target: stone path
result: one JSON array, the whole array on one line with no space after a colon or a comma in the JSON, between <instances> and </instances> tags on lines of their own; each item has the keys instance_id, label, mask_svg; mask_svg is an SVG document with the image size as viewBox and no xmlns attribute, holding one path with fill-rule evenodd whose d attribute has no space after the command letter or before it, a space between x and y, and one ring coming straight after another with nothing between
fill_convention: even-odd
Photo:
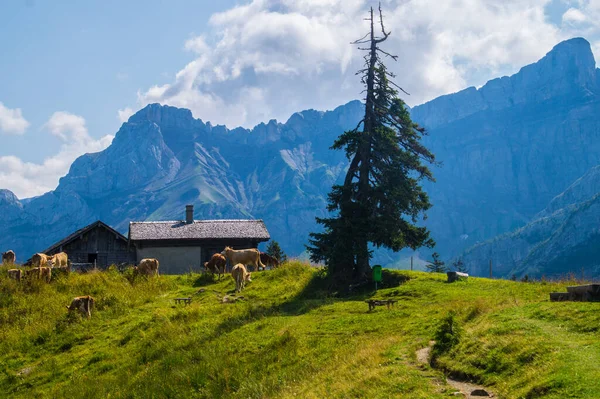
<instances>
[{"instance_id":1,"label":"stone path","mask_svg":"<svg viewBox=\"0 0 600 399\"><path fill-rule=\"evenodd\" d=\"M484 387L466 382L455 380L447 377L446 380L447 384L458 390L455 394L468 399L475 399L485 397L493 398L495 396L491 391ZM417 362L420 364L429 364L430 354L434 341L430 341L429 346L416 351Z\"/></svg>"}]
</instances>

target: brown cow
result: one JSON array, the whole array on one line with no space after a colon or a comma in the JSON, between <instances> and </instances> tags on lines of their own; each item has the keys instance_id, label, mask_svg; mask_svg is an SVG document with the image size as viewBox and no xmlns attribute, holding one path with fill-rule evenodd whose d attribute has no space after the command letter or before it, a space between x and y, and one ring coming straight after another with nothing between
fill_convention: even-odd
<instances>
[{"instance_id":1,"label":"brown cow","mask_svg":"<svg viewBox=\"0 0 600 399\"><path fill-rule=\"evenodd\" d=\"M149 276L154 275L158 276L159 274L158 270L159 266L158 260L153 258L145 258L140 261L138 266L134 270L134 274L138 274L145 275Z\"/></svg>"},{"instance_id":2,"label":"brown cow","mask_svg":"<svg viewBox=\"0 0 600 399\"><path fill-rule=\"evenodd\" d=\"M209 271L214 274L218 274L218 278L221 279L221 275L225 273L226 262L226 258L222 255L218 253L214 253L208 262L204 263L205 270Z\"/></svg>"},{"instance_id":3,"label":"brown cow","mask_svg":"<svg viewBox=\"0 0 600 399\"><path fill-rule=\"evenodd\" d=\"M265 253L260 252L260 256L261 262L267 266L270 266L271 268L275 268L279 266L279 261L275 258Z\"/></svg>"},{"instance_id":4,"label":"brown cow","mask_svg":"<svg viewBox=\"0 0 600 399\"><path fill-rule=\"evenodd\" d=\"M14 252L15 251L9 250L3 253L2 254L2 263L5 264L12 264L16 263L16 256Z\"/></svg>"},{"instance_id":5,"label":"brown cow","mask_svg":"<svg viewBox=\"0 0 600 399\"><path fill-rule=\"evenodd\" d=\"M89 319L91 316L91 310L93 307L95 302L94 298L88 295L89 296L83 296L75 297L71 302L70 306L65 307L70 311L74 310L78 310L85 316Z\"/></svg>"},{"instance_id":6,"label":"brown cow","mask_svg":"<svg viewBox=\"0 0 600 399\"><path fill-rule=\"evenodd\" d=\"M260 253L257 248L250 249L234 250L230 247L226 246L221 255L227 257L231 265L240 263L244 265L253 265L255 271L260 267L264 270L267 267L260 261Z\"/></svg>"},{"instance_id":7,"label":"brown cow","mask_svg":"<svg viewBox=\"0 0 600 399\"><path fill-rule=\"evenodd\" d=\"M236 285L236 292L240 292L244 287L246 281L251 282L251 273L246 271L246 267L242 264L238 262L233 268L231 273Z\"/></svg>"},{"instance_id":8,"label":"brown cow","mask_svg":"<svg viewBox=\"0 0 600 399\"><path fill-rule=\"evenodd\" d=\"M52 274L52 269L49 267L37 267L25 271L25 275L28 279L35 278L39 279L43 279L48 283L50 282Z\"/></svg>"},{"instance_id":9,"label":"brown cow","mask_svg":"<svg viewBox=\"0 0 600 399\"><path fill-rule=\"evenodd\" d=\"M41 253L36 253L31 259L31 265L34 267L44 267L47 265L50 258L48 255Z\"/></svg>"},{"instance_id":10,"label":"brown cow","mask_svg":"<svg viewBox=\"0 0 600 399\"><path fill-rule=\"evenodd\" d=\"M9 269L7 272L9 278L13 279L19 282L21 281L22 277L22 270L20 269Z\"/></svg>"},{"instance_id":11,"label":"brown cow","mask_svg":"<svg viewBox=\"0 0 600 399\"><path fill-rule=\"evenodd\" d=\"M48 261L51 265L53 267L66 267L68 264L68 257L66 253L65 252L61 252L51 256L48 256Z\"/></svg>"}]
</instances>

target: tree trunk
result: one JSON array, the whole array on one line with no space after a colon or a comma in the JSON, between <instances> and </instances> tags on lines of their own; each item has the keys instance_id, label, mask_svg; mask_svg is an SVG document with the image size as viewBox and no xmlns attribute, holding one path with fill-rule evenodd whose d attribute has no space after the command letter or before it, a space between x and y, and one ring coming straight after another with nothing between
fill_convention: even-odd
<instances>
[{"instance_id":1,"label":"tree trunk","mask_svg":"<svg viewBox=\"0 0 600 399\"><path fill-rule=\"evenodd\" d=\"M367 83L363 136L358 151L360 155L359 177L357 198L359 205L359 213L358 218L361 222L366 221L369 216L368 212L369 182L371 163L371 139L375 122L375 109L374 92L375 70L377 58L377 52L376 41L374 35L374 23L373 10L371 7L370 55L369 64L367 75ZM356 277L360 279L369 276L370 266L369 267L368 237L364 229L358 229L356 237L357 258L356 271Z\"/></svg>"}]
</instances>

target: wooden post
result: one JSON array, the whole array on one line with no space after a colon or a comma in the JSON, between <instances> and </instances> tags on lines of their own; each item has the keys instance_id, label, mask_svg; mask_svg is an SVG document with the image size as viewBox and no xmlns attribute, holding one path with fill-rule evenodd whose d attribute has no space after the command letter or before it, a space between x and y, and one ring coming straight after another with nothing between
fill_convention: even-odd
<instances>
[{"instance_id":1,"label":"wooden post","mask_svg":"<svg viewBox=\"0 0 600 399\"><path fill-rule=\"evenodd\" d=\"M411 266L410 270L413 271L413 256L411 256Z\"/></svg>"},{"instance_id":2,"label":"wooden post","mask_svg":"<svg viewBox=\"0 0 600 399\"><path fill-rule=\"evenodd\" d=\"M490 259L489 264L489 278L492 279L492 259Z\"/></svg>"}]
</instances>

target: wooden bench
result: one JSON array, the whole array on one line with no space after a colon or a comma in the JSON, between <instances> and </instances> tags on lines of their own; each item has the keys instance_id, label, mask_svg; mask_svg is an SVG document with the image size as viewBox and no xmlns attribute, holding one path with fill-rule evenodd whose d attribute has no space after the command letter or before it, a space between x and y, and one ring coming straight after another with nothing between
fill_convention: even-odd
<instances>
[{"instance_id":1,"label":"wooden bench","mask_svg":"<svg viewBox=\"0 0 600 399\"><path fill-rule=\"evenodd\" d=\"M550 293L550 301L573 301L596 302L600 302L600 284L588 284L590 285L572 286L567 286L567 293L561 292L556 292Z\"/></svg>"},{"instance_id":2,"label":"wooden bench","mask_svg":"<svg viewBox=\"0 0 600 399\"><path fill-rule=\"evenodd\" d=\"M393 305L398 301L396 300L367 300L364 302L368 303L369 307L369 311L373 310L376 306L386 306L389 310L391 305L393 308Z\"/></svg>"},{"instance_id":3,"label":"wooden bench","mask_svg":"<svg viewBox=\"0 0 600 399\"><path fill-rule=\"evenodd\" d=\"M550 301L554 301L552 302L559 301L570 301L571 299L571 294L567 292L551 292L550 295Z\"/></svg>"},{"instance_id":4,"label":"wooden bench","mask_svg":"<svg viewBox=\"0 0 600 399\"><path fill-rule=\"evenodd\" d=\"M176 298L174 299L176 304L178 304L182 302L186 305L187 305L191 304L192 298L190 297L186 298Z\"/></svg>"}]
</instances>

